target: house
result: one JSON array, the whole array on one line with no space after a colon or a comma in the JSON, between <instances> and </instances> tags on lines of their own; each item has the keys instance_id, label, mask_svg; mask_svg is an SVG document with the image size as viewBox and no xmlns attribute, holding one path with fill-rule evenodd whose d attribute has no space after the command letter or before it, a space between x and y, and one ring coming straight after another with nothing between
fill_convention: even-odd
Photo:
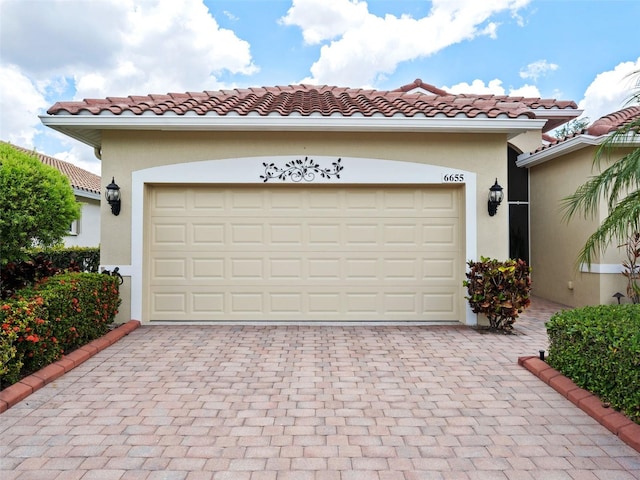
<instances>
[{"instance_id":1,"label":"house","mask_svg":"<svg viewBox=\"0 0 640 480\"><path fill-rule=\"evenodd\" d=\"M119 216L102 209L101 260L107 270L118 266L124 278L120 319L137 319L147 324L174 322L347 321L475 324L477 320L466 303L463 285L467 260L485 257L506 258L515 253L528 259L528 170L515 166L517 155L538 149L542 134L580 115L573 101L488 95L454 95L418 80L392 91L304 85L122 97L55 103L41 119L43 124L93 147L102 160L103 188L111 178L120 186L121 202ZM488 200L491 187L505 191L503 204L489 213Z\"/></svg>"},{"instance_id":2,"label":"house","mask_svg":"<svg viewBox=\"0 0 640 480\"><path fill-rule=\"evenodd\" d=\"M68 178L72 186L76 201L81 205L81 217L70 225L69 232L63 241L66 247L78 246L83 247L98 247L100 243L100 217L101 181L99 176L67 162L21 147L9 144L14 148L25 153L36 156L41 162L58 170Z\"/></svg>"},{"instance_id":3,"label":"house","mask_svg":"<svg viewBox=\"0 0 640 480\"><path fill-rule=\"evenodd\" d=\"M604 116L592 123L589 127L562 140L551 140L531 153L524 153L518 157L517 165L528 169L530 181L532 281L536 295L567 305L576 307L588 305L618 303L613 296L616 292L626 294L627 281L621 273L625 252L615 242L589 267L585 265L576 265L576 259L586 240L595 230L608 213L604 199L600 204L595 218L584 219L576 216L568 223L561 208L562 199L572 194L592 176L601 171L594 167L594 158L599 147L618 128L640 118L640 106L632 106ZM636 135L613 149L603 159L603 168L640 146L640 138Z\"/></svg>"}]
</instances>

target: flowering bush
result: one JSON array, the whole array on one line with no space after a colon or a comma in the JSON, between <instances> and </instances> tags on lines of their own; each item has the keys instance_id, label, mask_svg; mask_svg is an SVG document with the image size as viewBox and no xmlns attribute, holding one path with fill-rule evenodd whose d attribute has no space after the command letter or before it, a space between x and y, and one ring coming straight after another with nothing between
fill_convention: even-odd
<instances>
[{"instance_id":1,"label":"flowering bush","mask_svg":"<svg viewBox=\"0 0 640 480\"><path fill-rule=\"evenodd\" d=\"M60 358L64 354L68 353L108 332L109 326L113 321L120 303L117 278L107 275L84 273L65 273L48 278L31 288L20 290L17 295L0 305L0 386L6 386Z\"/></svg>"},{"instance_id":2,"label":"flowering bush","mask_svg":"<svg viewBox=\"0 0 640 480\"><path fill-rule=\"evenodd\" d=\"M0 310L1 331L0 336L0 382L3 386L14 383L24 376L22 372L33 372L60 358L62 351L49 323L46 319L47 314L42 297L38 296L27 301L23 298L1 305Z\"/></svg>"}]
</instances>

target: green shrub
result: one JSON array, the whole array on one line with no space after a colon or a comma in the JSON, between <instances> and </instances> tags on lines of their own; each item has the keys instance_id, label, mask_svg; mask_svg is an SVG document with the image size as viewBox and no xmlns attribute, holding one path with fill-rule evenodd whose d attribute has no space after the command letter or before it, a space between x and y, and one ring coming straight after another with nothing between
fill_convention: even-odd
<instances>
[{"instance_id":1,"label":"green shrub","mask_svg":"<svg viewBox=\"0 0 640 480\"><path fill-rule=\"evenodd\" d=\"M45 249L33 249L29 251L25 260L5 264L0 272L0 298L10 298L16 291L30 286L43 279L65 271L99 273L100 249L96 247L53 247Z\"/></svg>"},{"instance_id":2,"label":"green shrub","mask_svg":"<svg viewBox=\"0 0 640 480\"><path fill-rule=\"evenodd\" d=\"M72 221L80 217L80 207L76 201L69 179L62 173L53 167L43 164L35 155L25 153L4 142L0 142L0 218L0 265L21 260L25 258L25 250L36 245L49 246L59 243L65 236Z\"/></svg>"},{"instance_id":3,"label":"green shrub","mask_svg":"<svg viewBox=\"0 0 640 480\"><path fill-rule=\"evenodd\" d=\"M530 292L531 288L530 267L522 260L507 260L503 262L493 259L482 257L480 262L471 261L467 263L469 267L464 284L468 293L466 297L473 312L485 314L489 320L491 330L511 331L513 323L521 312L530 305Z\"/></svg>"},{"instance_id":4,"label":"green shrub","mask_svg":"<svg viewBox=\"0 0 640 480\"><path fill-rule=\"evenodd\" d=\"M548 363L571 379L579 386L598 396L614 408L623 412L635 422L640 423L640 305L625 305L595 306L565 311L554 314L546 325L550 343Z\"/></svg>"},{"instance_id":5,"label":"green shrub","mask_svg":"<svg viewBox=\"0 0 640 480\"><path fill-rule=\"evenodd\" d=\"M52 262L53 266L60 270L77 269L82 272L99 273L100 255L100 247L62 247L58 246L39 250L34 250L31 255L41 255Z\"/></svg>"},{"instance_id":6,"label":"green shrub","mask_svg":"<svg viewBox=\"0 0 640 480\"><path fill-rule=\"evenodd\" d=\"M58 359L63 355L107 333L110 325L113 321L120 303L117 278L108 275L85 273L67 273L50 277L33 287L21 290L15 297L4 302L0 308L0 324L2 328L0 343L0 385L4 386L14 383L24 376L32 373Z\"/></svg>"}]
</instances>

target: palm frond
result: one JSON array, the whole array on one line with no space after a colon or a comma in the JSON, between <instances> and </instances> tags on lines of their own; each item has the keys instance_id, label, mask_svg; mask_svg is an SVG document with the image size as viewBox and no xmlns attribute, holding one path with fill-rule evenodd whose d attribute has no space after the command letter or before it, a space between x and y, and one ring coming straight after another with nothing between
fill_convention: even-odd
<instances>
[{"instance_id":1,"label":"palm frond","mask_svg":"<svg viewBox=\"0 0 640 480\"><path fill-rule=\"evenodd\" d=\"M640 231L640 190L636 190L628 195L615 206L593 234L588 238L578 256L577 263L582 264L591 265L595 256L598 254L603 253L613 240L617 240L618 244L624 243L633 233Z\"/></svg>"}]
</instances>

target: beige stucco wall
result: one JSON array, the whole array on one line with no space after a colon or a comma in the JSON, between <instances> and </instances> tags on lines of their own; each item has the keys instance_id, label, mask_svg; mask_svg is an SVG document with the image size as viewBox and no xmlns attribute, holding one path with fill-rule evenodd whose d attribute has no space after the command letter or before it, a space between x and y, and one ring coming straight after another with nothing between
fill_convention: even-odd
<instances>
[{"instance_id":1,"label":"beige stucco wall","mask_svg":"<svg viewBox=\"0 0 640 480\"><path fill-rule=\"evenodd\" d=\"M134 171L157 166L217 159L284 155L354 157L404 161L446 166L477 173L477 199L478 255L503 259L508 257L508 209L503 205L495 217L489 217L487 211L487 194L496 177L503 186L507 184L507 137L503 134L434 134L408 133L404 134L321 132L190 132L108 131L103 133L102 160L102 178L105 185L114 177L121 188L123 209L118 217L105 213L108 207L104 201L101 229L101 263L108 265L131 265L131 175ZM119 320L125 320L129 314L128 287L123 285L123 303Z\"/></svg>"},{"instance_id":2,"label":"beige stucco wall","mask_svg":"<svg viewBox=\"0 0 640 480\"><path fill-rule=\"evenodd\" d=\"M518 135L509 139L509 144L514 148L520 152L532 152L536 150L540 145L540 131L531 131L529 132L525 132Z\"/></svg>"},{"instance_id":3,"label":"beige stucco wall","mask_svg":"<svg viewBox=\"0 0 640 480\"><path fill-rule=\"evenodd\" d=\"M596 218L585 219L580 214L568 221L564 217L564 212L561 207L562 199L570 195L591 176L598 173L591 170L596 147L588 147L530 168L530 189L531 259L533 287L535 295L573 307L602 304L610 304L616 301L610 296L617 291L624 292L626 287L623 276L619 274L601 274L580 272L576 260L587 239L596 229L600 220L606 216L606 206L603 202ZM595 264L621 264L621 251L613 244L605 254L594 259Z\"/></svg>"}]
</instances>

